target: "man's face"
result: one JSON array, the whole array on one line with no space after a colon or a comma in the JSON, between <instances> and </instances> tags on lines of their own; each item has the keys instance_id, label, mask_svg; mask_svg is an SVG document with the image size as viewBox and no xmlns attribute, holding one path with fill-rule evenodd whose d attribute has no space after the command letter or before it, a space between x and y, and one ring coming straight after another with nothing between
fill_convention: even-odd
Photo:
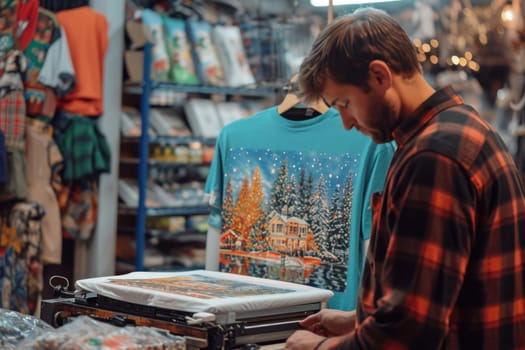
<instances>
[{"instance_id":1,"label":"man's face","mask_svg":"<svg viewBox=\"0 0 525 350\"><path fill-rule=\"evenodd\" d=\"M392 131L394 130L398 116L398 108L396 108L394 94L389 96L384 93L379 93L372 87L370 91L366 92L362 89L352 85L335 83L331 78L326 78L322 96L325 102L330 106L338 110L340 114L345 130L349 130L354 127L359 131L364 134L371 137L377 143L384 143L392 140Z\"/></svg>"}]
</instances>

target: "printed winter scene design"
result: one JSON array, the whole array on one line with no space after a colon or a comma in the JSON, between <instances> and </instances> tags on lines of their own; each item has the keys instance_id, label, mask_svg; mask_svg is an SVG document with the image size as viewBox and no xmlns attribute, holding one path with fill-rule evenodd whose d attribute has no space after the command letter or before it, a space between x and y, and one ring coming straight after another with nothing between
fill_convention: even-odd
<instances>
[{"instance_id":1,"label":"printed winter scene design","mask_svg":"<svg viewBox=\"0 0 525 350\"><path fill-rule=\"evenodd\" d=\"M220 241L220 271L298 283L342 292L346 287L347 265L349 251L351 215L354 179L357 172L358 157L350 154L337 154L260 150L241 149L229 149L229 168L223 173L225 186L222 202L222 227Z\"/></svg>"},{"instance_id":2,"label":"printed winter scene design","mask_svg":"<svg viewBox=\"0 0 525 350\"><path fill-rule=\"evenodd\" d=\"M286 289L244 282L195 274L193 275L161 278L127 279L114 279L110 280L111 283L126 286L143 288L172 294L189 296L194 298L205 299L241 297L246 297L258 295L278 294L294 292L292 289Z\"/></svg>"}]
</instances>

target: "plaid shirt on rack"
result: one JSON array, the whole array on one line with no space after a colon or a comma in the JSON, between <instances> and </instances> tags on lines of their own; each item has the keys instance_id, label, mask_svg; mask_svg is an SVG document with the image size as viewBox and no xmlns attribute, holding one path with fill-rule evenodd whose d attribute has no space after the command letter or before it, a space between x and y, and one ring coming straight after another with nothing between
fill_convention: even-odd
<instances>
[{"instance_id":1,"label":"plaid shirt on rack","mask_svg":"<svg viewBox=\"0 0 525 350\"><path fill-rule=\"evenodd\" d=\"M24 145L25 115L26 107L23 92L13 91L6 96L0 99L0 129L5 137L5 142L7 150L17 149L24 150Z\"/></svg>"},{"instance_id":2,"label":"plaid shirt on rack","mask_svg":"<svg viewBox=\"0 0 525 350\"><path fill-rule=\"evenodd\" d=\"M373 197L374 219L370 247L364 269L357 310L359 324L353 333L325 343L322 348L351 349L470 349L505 350L525 349L525 196L522 181L511 156L494 130L451 89L447 88L437 92L393 133L399 147L392 161L383 196Z\"/></svg>"},{"instance_id":3,"label":"plaid shirt on rack","mask_svg":"<svg viewBox=\"0 0 525 350\"><path fill-rule=\"evenodd\" d=\"M22 52L17 50L11 50L2 58L5 58L3 74L0 77L0 131L4 134L6 147L8 151L15 150L24 150L24 137L26 118L26 101L24 100L23 89L22 75L25 71L27 65Z\"/></svg>"}]
</instances>

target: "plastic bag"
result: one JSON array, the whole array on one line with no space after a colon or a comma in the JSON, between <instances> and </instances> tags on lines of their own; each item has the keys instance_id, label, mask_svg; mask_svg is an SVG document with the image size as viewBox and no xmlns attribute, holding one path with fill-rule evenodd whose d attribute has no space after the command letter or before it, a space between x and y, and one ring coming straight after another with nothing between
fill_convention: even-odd
<instances>
[{"instance_id":1,"label":"plastic bag","mask_svg":"<svg viewBox=\"0 0 525 350\"><path fill-rule=\"evenodd\" d=\"M50 325L33 316L23 314L13 311L2 309L0 309L0 349L18 349L17 344L22 340L28 338L33 338L40 333L54 329Z\"/></svg>"},{"instance_id":2,"label":"plastic bag","mask_svg":"<svg viewBox=\"0 0 525 350\"><path fill-rule=\"evenodd\" d=\"M19 343L17 349L28 349L35 350L42 349L65 350L107 350L111 349L128 350L186 350L185 340L183 337L171 335L169 332L151 327L134 327L130 326L122 327L117 327L107 323L97 321L87 316L79 316L69 323L33 338L25 340Z\"/></svg>"}]
</instances>

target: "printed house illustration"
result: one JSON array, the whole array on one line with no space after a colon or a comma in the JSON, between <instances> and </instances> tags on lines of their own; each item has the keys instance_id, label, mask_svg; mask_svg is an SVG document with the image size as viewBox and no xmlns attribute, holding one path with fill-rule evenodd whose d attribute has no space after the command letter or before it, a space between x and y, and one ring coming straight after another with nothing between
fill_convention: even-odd
<instances>
[{"instance_id":1,"label":"printed house illustration","mask_svg":"<svg viewBox=\"0 0 525 350\"><path fill-rule=\"evenodd\" d=\"M295 217L289 217L273 211L270 215L269 225L268 225L270 236L270 247L275 250L282 251L307 251L307 238L309 227L308 223L302 219Z\"/></svg>"},{"instance_id":2,"label":"printed house illustration","mask_svg":"<svg viewBox=\"0 0 525 350\"><path fill-rule=\"evenodd\" d=\"M228 230L221 234L220 241L220 248L223 249L236 250L240 250L242 249L244 240L242 236L234 231L233 229L228 229Z\"/></svg>"}]
</instances>

